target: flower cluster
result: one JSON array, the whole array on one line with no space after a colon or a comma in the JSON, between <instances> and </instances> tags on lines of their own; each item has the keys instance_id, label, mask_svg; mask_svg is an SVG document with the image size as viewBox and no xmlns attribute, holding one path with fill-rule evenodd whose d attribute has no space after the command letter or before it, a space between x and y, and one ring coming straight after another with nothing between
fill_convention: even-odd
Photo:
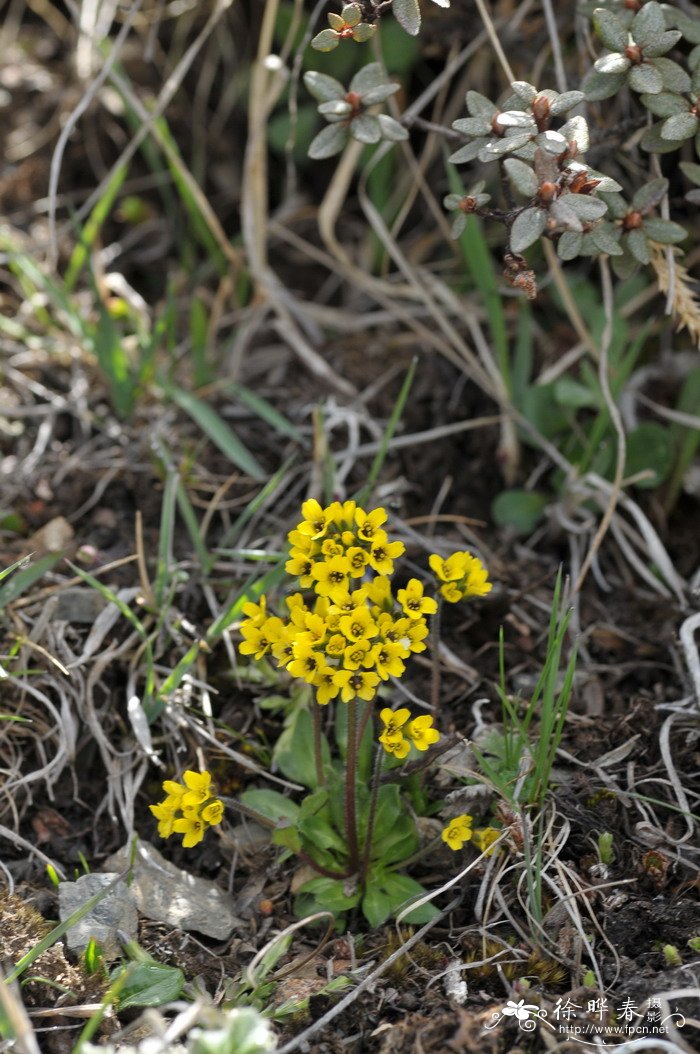
<instances>
[{"instance_id":1,"label":"flower cluster","mask_svg":"<svg viewBox=\"0 0 700 1054\"><path fill-rule=\"evenodd\" d=\"M481 597L486 595L492 590L492 583L488 581L488 572L479 559L467 551L457 551L445 559L436 554L429 556L429 564L437 578L441 582L440 593L451 604L470 597Z\"/></svg>"},{"instance_id":2,"label":"flower cluster","mask_svg":"<svg viewBox=\"0 0 700 1054\"><path fill-rule=\"evenodd\" d=\"M268 613L264 596L259 604L249 603L243 606L240 652L258 659L270 654L278 665L315 688L317 702L323 706L338 697L345 703L357 698L369 701L374 698L380 682L402 675L410 653L424 651L428 628L425 616L436 612L436 600L423 595L423 584L415 578L393 596L390 578L394 570L394 560L404 552L403 542L390 541L384 527L388 516L383 507L367 512L353 501L335 502L324 508L312 498L302 506L302 521L288 535L291 547L285 570L299 579L302 589L312 589L317 596L310 607L300 592L286 598L288 618L284 619Z\"/></svg>"},{"instance_id":3,"label":"flower cluster","mask_svg":"<svg viewBox=\"0 0 700 1054\"><path fill-rule=\"evenodd\" d=\"M387 753L392 755L399 759L405 758L409 752L412 743L419 751L424 751L439 740L440 736L439 732L432 727L433 719L429 714L411 719L411 712L405 708L394 711L386 707L380 713L380 719L385 727L379 737L379 742Z\"/></svg>"},{"instance_id":4,"label":"flower cluster","mask_svg":"<svg viewBox=\"0 0 700 1054\"><path fill-rule=\"evenodd\" d=\"M166 793L166 799L155 805L148 805L151 811L158 821L158 833L160 837L167 838L174 834L183 834L183 847L190 848L198 844L202 840L207 829L220 823L223 817L224 807L222 801L214 796L211 784L211 774L207 771L200 773L188 769L183 776L184 784L169 780L163 782L163 789Z\"/></svg>"},{"instance_id":5,"label":"flower cluster","mask_svg":"<svg viewBox=\"0 0 700 1054\"><path fill-rule=\"evenodd\" d=\"M459 851L465 843L470 841L479 851L489 856L494 852L494 844L501 835L501 831L496 828L488 827L473 830L473 819L471 815L463 814L450 820L442 832L441 838L452 850Z\"/></svg>"}]
</instances>

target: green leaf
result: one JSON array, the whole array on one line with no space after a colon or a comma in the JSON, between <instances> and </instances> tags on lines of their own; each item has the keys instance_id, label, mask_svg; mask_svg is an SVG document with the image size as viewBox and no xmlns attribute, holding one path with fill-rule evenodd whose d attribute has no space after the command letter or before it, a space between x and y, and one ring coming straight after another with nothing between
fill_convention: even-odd
<instances>
[{"instance_id":1,"label":"green leaf","mask_svg":"<svg viewBox=\"0 0 700 1054\"><path fill-rule=\"evenodd\" d=\"M628 232L626 240L627 246L634 257L638 262L645 265L650 262L650 252L646 236L644 231L640 229L634 229Z\"/></svg>"},{"instance_id":2,"label":"green leaf","mask_svg":"<svg viewBox=\"0 0 700 1054\"><path fill-rule=\"evenodd\" d=\"M576 409L583 408L596 408L601 404L598 395L587 386L566 375L554 382L554 394L557 401L560 405Z\"/></svg>"},{"instance_id":3,"label":"green leaf","mask_svg":"<svg viewBox=\"0 0 700 1054\"><path fill-rule=\"evenodd\" d=\"M184 389L173 387L169 392L174 402L184 410L218 448L236 466L253 479L260 481L266 479L266 473L251 453L238 438L232 430L213 408Z\"/></svg>"},{"instance_id":4,"label":"green leaf","mask_svg":"<svg viewBox=\"0 0 700 1054\"><path fill-rule=\"evenodd\" d=\"M649 179L637 192L632 200L633 208L639 210L639 212L646 212L656 208L662 201L668 189L668 180L662 176L658 179Z\"/></svg>"},{"instance_id":5,"label":"green leaf","mask_svg":"<svg viewBox=\"0 0 700 1054\"><path fill-rule=\"evenodd\" d=\"M559 256L562 260L567 261L574 259L580 254L582 245L583 238L581 233L576 231L565 231L561 236L557 244L557 251Z\"/></svg>"},{"instance_id":6,"label":"green leaf","mask_svg":"<svg viewBox=\"0 0 700 1054\"><path fill-rule=\"evenodd\" d=\"M374 61L365 65L354 75L350 83L350 90L359 94L364 97L366 94L375 89L389 87L396 91L399 85L388 85L382 64Z\"/></svg>"},{"instance_id":7,"label":"green leaf","mask_svg":"<svg viewBox=\"0 0 700 1054\"><path fill-rule=\"evenodd\" d=\"M511 250L516 253L521 253L537 241L545 229L547 218L547 210L540 208L527 208L517 216L512 226L510 234L510 242Z\"/></svg>"},{"instance_id":8,"label":"green leaf","mask_svg":"<svg viewBox=\"0 0 700 1054\"><path fill-rule=\"evenodd\" d=\"M625 84L626 76L626 70L618 73L605 74L592 69L584 79L582 86L588 101L601 101L616 95Z\"/></svg>"},{"instance_id":9,"label":"green leaf","mask_svg":"<svg viewBox=\"0 0 700 1054\"><path fill-rule=\"evenodd\" d=\"M655 94L661 92L664 86L664 82L661 73L652 65L647 63L643 63L632 67L628 76L628 83L631 88L640 93Z\"/></svg>"},{"instance_id":10,"label":"green leaf","mask_svg":"<svg viewBox=\"0 0 700 1054\"><path fill-rule=\"evenodd\" d=\"M628 34L625 25L610 11L601 8L594 11L593 18L594 25L605 47L614 52L623 52L628 43Z\"/></svg>"},{"instance_id":11,"label":"green leaf","mask_svg":"<svg viewBox=\"0 0 700 1054\"><path fill-rule=\"evenodd\" d=\"M528 198L532 198L537 194L539 183L536 175L532 168L517 158L507 158L503 166L513 186L519 193Z\"/></svg>"},{"instance_id":12,"label":"green leaf","mask_svg":"<svg viewBox=\"0 0 700 1054\"><path fill-rule=\"evenodd\" d=\"M697 133L699 125L698 118L695 114L686 112L676 114L667 118L663 123L661 129L661 136L665 139L677 141L681 141L692 137Z\"/></svg>"},{"instance_id":13,"label":"green leaf","mask_svg":"<svg viewBox=\"0 0 700 1054\"><path fill-rule=\"evenodd\" d=\"M332 77L317 71L307 71L304 75L304 83L307 89L312 96L321 102L344 99L346 94L345 89L339 81Z\"/></svg>"},{"instance_id":14,"label":"green leaf","mask_svg":"<svg viewBox=\"0 0 700 1054\"><path fill-rule=\"evenodd\" d=\"M644 229L648 237L658 243L666 245L671 244L676 244L685 240L688 236L688 232L679 224L672 221L654 217L647 217L644 222Z\"/></svg>"},{"instance_id":15,"label":"green leaf","mask_svg":"<svg viewBox=\"0 0 700 1054\"><path fill-rule=\"evenodd\" d=\"M267 788L254 788L244 791L240 796L241 801L274 822L287 821L295 825L299 815L299 806L278 792Z\"/></svg>"},{"instance_id":16,"label":"green leaf","mask_svg":"<svg viewBox=\"0 0 700 1054\"><path fill-rule=\"evenodd\" d=\"M593 68L596 72L607 75L617 75L622 73L626 74L630 67L631 61L623 55L616 53L605 55L596 61Z\"/></svg>"},{"instance_id":17,"label":"green leaf","mask_svg":"<svg viewBox=\"0 0 700 1054\"><path fill-rule=\"evenodd\" d=\"M126 967L128 974L125 982L119 993L118 1008L120 1012L132 1007L157 1007L178 999L181 995L185 979L183 972L177 968L154 962L139 962ZM114 980L124 968L120 968Z\"/></svg>"},{"instance_id":18,"label":"green leaf","mask_svg":"<svg viewBox=\"0 0 700 1054\"><path fill-rule=\"evenodd\" d=\"M655 0L651 0L636 13L631 26L631 34L635 42L642 47L651 44L661 36L666 31L666 24L663 12L659 4Z\"/></svg>"},{"instance_id":19,"label":"green leaf","mask_svg":"<svg viewBox=\"0 0 700 1054\"><path fill-rule=\"evenodd\" d=\"M652 478L637 482L636 486L646 489L652 489L660 485L668 476L673 466L674 458L674 446L670 430L657 423L650 422L639 425L627 435L627 453L625 465L625 475L629 477L645 470L652 470Z\"/></svg>"},{"instance_id":20,"label":"green leaf","mask_svg":"<svg viewBox=\"0 0 700 1054\"><path fill-rule=\"evenodd\" d=\"M664 57L659 57L652 60L653 65L661 75L663 83L663 88L668 91L682 93L690 91L691 85L691 78L684 68L674 61Z\"/></svg>"},{"instance_id":21,"label":"green leaf","mask_svg":"<svg viewBox=\"0 0 700 1054\"><path fill-rule=\"evenodd\" d=\"M682 34L677 31L669 31L661 34L654 40L644 46L644 53L647 58L655 58L664 55L674 47L677 42L681 39Z\"/></svg>"},{"instance_id":22,"label":"green leaf","mask_svg":"<svg viewBox=\"0 0 700 1054\"><path fill-rule=\"evenodd\" d=\"M381 137L381 129L377 117L369 114L361 114L350 122L350 134L355 140L367 145L372 145L380 141Z\"/></svg>"},{"instance_id":23,"label":"green leaf","mask_svg":"<svg viewBox=\"0 0 700 1054\"><path fill-rule=\"evenodd\" d=\"M338 47L340 40L338 33L331 29L325 29L320 32L311 40L310 44L313 49L323 52L329 52Z\"/></svg>"},{"instance_id":24,"label":"green leaf","mask_svg":"<svg viewBox=\"0 0 700 1054\"><path fill-rule=\"evenodd\" d=\"M348 139L348 131L345 125L337 124L331 124L319 132L312 141L309 147L308 156L316 160L327 159L341 152Z\"/></svg>"},{"instance_id":25,"label":"green leaf","mask_svg":"<svg viewBox=\"0 0 700 1054\"><path fill-rule=\"evenodd\" d=\"M408 131L397 121L389 115L379 114L377 118L379 123L382 138L392 142L398 142L408 139Z\"/></svg>"},{"instance_id":26,"label":"green leaf","mask_svg":"<svg viewBox=\"0 0 700 1054\"><path fill-rule=\"evenodd\" d=\"M700 164L692 162L680 162L680 167L684 175L693 183L698 186L700 186Z\"/></svg>"},{"instance_id":27,"label":"green leaf","mask_svg":"<svg viewBox=\"0 0 700 1054\"><path fill-rule=\"evenodd\" d=\"M329 910L335 913L348 911L358 904L361 896L360 891L350 892L344 880L320 877L311 880L300 887L299 894L311 894L319 908Z\"/></svg>"},{"instance_id":28,"label":"green leaf","mask_svg":"<svg viewBox=\"0 0 700 1054\"><path fill-rule=\"evenodd\" d=\"M516 489L502 491L492 503L492 515L496 524L514 528L518 533L523 535L531 533L542 518L545 508L552 498L541 492Z\"/></svg>"},{"instance_id":29,"label":"green leaf","mask_svg":"<svg viewBox=\"0 0 700 1054\"><path fill-rule=\"evenodd\" d=\"M425 894L427 890L416 881L407 876L374 870L368 875L368 887L362 902L362 910L365 917L372 927L377 927L383 924L389 917L398 915L408 900ZM431 904L425 904L406 915L403 921L409 924L422 924L436 917L440 912Z\"/></svg>"},{"instance_id":30,"label":"green leaf","mask_svg":"<svg viewBox=\"0 0 700 1054\"><path fill-rule=\"evenodd\" d=\"M641 94L640 100L645 107L654 115L660 117L668 117L676 114L688 112L688 106L686 100L677 94L665 91L654 95Z\"/></svg>"},{"instance_id":31,"label":"green leaf","mask_svg":"<svg viewBox=\"0 0 700 1054\"><path fill-rule=\"evenodd\" d=\"M418 0L394 0L392 7L392 12L400 25L410 36L416 36L420 30L421 22L421 15Z\"/></svg>"},{"instance_id":32,"label":"green leaf","mask_svg":"<svg viewBox=\"0 0 700 1054\"><path fill-rule=\"evenodd\" d=\"M318 787L318 783L314 755L314 737L312 716L307 708L300 708L293 712L288 721L287 725L278 739L273 752L273 762L288 779L312 788ZM322 737L322 755L324 767L330 766L330 750L324 735ZM319 705L314 702L313 706Z\"/></svg>"}]
</instances>

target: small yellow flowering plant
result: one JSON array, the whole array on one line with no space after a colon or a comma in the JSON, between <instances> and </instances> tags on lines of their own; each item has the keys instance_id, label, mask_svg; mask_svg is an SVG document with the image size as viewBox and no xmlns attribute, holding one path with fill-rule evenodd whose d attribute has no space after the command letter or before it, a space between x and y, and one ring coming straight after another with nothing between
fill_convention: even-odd
<instances>
[{"instance_id":1,"label":"small yellow flowering plant","mask_svg":"<svg viewBox=\"0 0 700 1054\"><path fill-rule=\"evenodd\" d=\"M200 773L189 770L183 774L183 784L170 780L163 781L163 789L166 793L165 800L148 807L158 821L158 834L164 839L173 834L182 834L184 848L192 848L201 842L207 829L220 823L225 810L222 801L215 796L212 790L210 773L206 771Z\"/></svg>"},{"instance_id":2,"label":"small yellow flowering plant","mask_svg":"<svg viewBox=\"0 0 700 1054\"><path fill-rule=\"evenodd\" d=\"M285 727L273 750L273 765L287 777L305 785L310 791L300 805L270 788L245 790L239 806L272 829L272 841L292 851L318 874L298 889L294 908L300 916L325 908L339 915L358 906L372 926L380 924L405 905L407 899L425 892L418 882L399 872L418 850L420 842L413 812L426 805L425 795L410 773L427 766L441 738L433 716L387 705L412 655L425 652L430 631L428 619L435 616L443 597L432 597L418 578L411 578L394 590L395 561L405 553L403 542L389 538L385 508L366 510L353 501L335 501L325 507L313 498L302 504L302 519L289 533L289 554L284 570L298 581L298 589L285 597L283 610L274 610L264 595L242 605L240 654L258 663L271 663L293 680L290 695L260 701L264 708L285 710ZM166 784L167 799L153 808L161 834L184 833L187 846L200 840L207 825L219 821L208 798L187 798L198 789L187 772L181 797ZM444 561L430 557L439 580L464 596L484 596L491 587L484 568L472 554L459 553ZM422 923L436 911L429 903L406 916L408 922ZM402 794L412 793L414 810L409 810ZM177 802L184 806L182 817L173 815Z\"/></svg>"}]
</instances>

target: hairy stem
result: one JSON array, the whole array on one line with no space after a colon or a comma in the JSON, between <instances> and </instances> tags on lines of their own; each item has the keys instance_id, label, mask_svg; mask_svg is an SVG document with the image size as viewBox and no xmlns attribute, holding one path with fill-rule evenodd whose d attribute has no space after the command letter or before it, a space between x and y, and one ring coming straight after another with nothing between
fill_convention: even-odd
<instances>
[{"instance_id":1,"label":"hairy stem","mask_svg":"<svg viewBox=\"0 0 700 1054\"><path fill-rule=\"evenodd\" d=\"M440 659L439 650L441 631L441 620L443 600L442 596L438 594L437 603L438 605L435 613L432 617L431 636L432 675L431 682L431 704L433 712L437 712L439 708L441 678Z\"/></svg>"},{"instance_id":2,"label":"hairy stem","mask_svg":"<svg viewBox=\"0 0 700 1054\"><path fill-rule=\"evenodd\" d=\"M348 703L347 736L346 772L345 789L345 817L346 835L348 843L349 861L348 866L351 874L355 874L358 868L359 860L359 854L357 832L356 794L357 756L357 702L353 700Z\"/></svg>"},{"instance_id":3,"label":"hairy stem","mask_svg":"<svg viewBox=\"0 0 700 1054\"><path fill-rule=\"evenodd\" d=\"M319 704L313 702L313 724L314 746L314 754L317 782L319 787L326 787L326 780L323 766L322 747L321 713Z\"/></svg>"},{"instance_id":4,"label":"hairy stem","mask_svg":"<svg viewBox=\"0 0 700 1054\"><path fill-rule=\"evenodd\" d=\"M371 786L371 792L362 862L361 869L361 880L364 881L369 867L377 805L380 782L381 768L384 751L380 743L376 743L375 750Z\"/></svg>"}]
</instances>

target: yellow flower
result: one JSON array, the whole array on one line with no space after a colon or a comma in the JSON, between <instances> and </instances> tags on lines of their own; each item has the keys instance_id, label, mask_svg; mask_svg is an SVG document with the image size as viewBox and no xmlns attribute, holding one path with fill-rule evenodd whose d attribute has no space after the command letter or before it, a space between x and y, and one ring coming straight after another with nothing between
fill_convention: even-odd
<instances>
[{"instance_id":1,"label":"yellow flower","mask_svg":"<svg viewBox=\"0 0 700 1054\"><path fill-rule=\"evenodd\" d=\"M327 558L334 556L343 556L345 553L345 547L335 538L325 538L321 546L321 553Z\"/></svg>"},{"instance_id":2,"label":"yellow flower","mask_svg":"<svg viewBox=\"0 0 700 1054\"><path fill-rule=\"evenodd\" d=\"M378 632L378 628L366 606L356 608L351 614L344 615L340 619L340 630L349 641L355 642L362 639L367 639L375 637Z\"/></svg>"},{"instance_id":3,"label":"yellow flower","mask_svg":"<svg viewBox=\"0 0 700 1054\"><path fill-rule=\"evenodd\" d=\"M285 569L288 574L294 577L299 577L302 588L307 588L311 586L313 581L312 574L313 562L309 555L293 548L290 553L290 559L285 562Z\"/></svg>"},{"instance_id":4,"label":"yellow flower","mask_svg":"<svg viewBox=\"0 0 700 1054\"><path fill-rule=\"evenodd\" d=\"M342 595L347 589L347 580L350 570L350 563L347 557L336 556L324 561L313 564L312 575L315 582L314 589L321 596L329 596L333 601L336 595Z\"/></svg>"},{"instance_id":5,"label":"yellow flower","mask_svg":"<svg viewBox=\"0 0 700 1054\"><path fill-rule=\"evenodd\" d=\"M409 581L406 588L398 590L397 599L405 614L412 619L417 619L426 614L433 614L437 609L437 604L435 600L423 595L423 585L419 580L414 578Z\"/></svg>"},{"instance_id":6,"label":"yellow flower","mask_svg":"<svg viewBox=\"0 0 700 1054\"><path fill-rule=\"evenodd\" d=\"M463 814L450 821L448 825L444 828L441 835L442 839L451 849L456 850L461 849L464 843L471 840L473 833L471 828L474 819L469 815Z\"/></svg>"},{"instance_id":7,"label":"yellow flower","mask_svg":"<svg viewBox=\"0 0 700 1054\"><path fill-rule=\"evenodd\" d=\"M380 574L370 584L365 587L369 602L388 614L393 608L393 598L391 588L391 583L389 577Z\"/></svg>"},{"instance_id":8,"label":"yellow flower","mask_svg":"<svg viewBox=\"0 0 700 1054\"><path fill-rule=\"evenodd\" d=\"M347 589L337 591L334 595L330 609L330 614L337 613L341 615L354 613L355 609L364 604L367 597L367 587L364 586L351 592Z\"/></svg>"},{"instance_id":9,"label":"yellow flower","mask_svg":"<svg viewBox=\"0 0 700 1054\"><path fill-rule=\"evenodd\" d=\"M288 665L287 669L292 676L302 679L308 683L313 683L315 677L319 666L320 659L318 655L312 650L312 646L307 642L296 639L293 645L294 658Z\"/></svg>"},{"instance_id":10,"label":"yellow flower","mask_svg":"<svg viewBox=\"0 0 700 1054\"><path fill-rule=\"evenodd\" d=\"M273 643L281 637L284 628L282 620L273 616L265 621L260 628L256 628L247 623L242 624L240 633L244 636L244 640L239 646L239 652L244 655L248 654L253 655L256 660L262 659L271 649Z\"/></svg>"},{"instance_id":11,"label":"yellow flower","mask_svg":"<svg viewBox=\"0 0 700 1054\"><path fill-rule=\"evenodd\" d=\"M172 805L166 801L153 805L149 805L149 809L158 821L158 833L159 837L166 839L172 834L175 820L175 814L178 806Z\"/></svg>"},{"instance_id":12,"label":"yellow flower","mask_svg":"<svg viewBox=\"0 0 700 1054\"><path fill-rule=\"evenodd\" d=\"M376 687L379 682L378 674L357 670L338 670L334 676L334 683L340 687L342 702L348 702L357 697L369 702L376 695Z\"/></svg>"},{"instance_id":13,"label":"yellow flower","mask_svg":"<svg viewBox=\"0 0 700 1054\"><path fill-rule=\"evenodd\" d=\"M412 720L406 727L405 734L419 751L425 751L433 744L438 742L440 738L440 734L437 729L432 727L433 721L433 717L429 715L423 715Z\"/></svg>"},{"instance_id":14,"label":"yellow flower","mask_svg":"<svg viewBox=\"0 0 700 1054\"><path fill-rule=\"evenodd\" d=\"M408 640L408 646L409 652L418 653L426 650L426 646L423 642L430 632L424 619L419 620L410 620L411 623L406 631L406 637Z\"/></svg>"},{"instance_id":15,"label":"yellow flower","mask_svg":"<svg viewBox=\"0 0 700 1054\"><path fill-rule=\"evenodd\" d=\"M184 785L174 781L167 780L163 782L162 786L167 795L165 803L166 804L176 809L180 808L182 798L187 789Z\"/></svg>"},{"instance_id":16,"label":"yellow flower","mask_svg":"<svg viewBox=\"0 0 700 1054\"><path fill-rule=\"evenodd\" d=\"M310 555L318 549L318 543L306 535L297 530L293 530L288 533L288 540L292 549Z\"/></svg>"},{"instance_id":17,"label":"yellow flower","mask_svg":"<svg viewBox=\"0 0 700 1054\"><path fill-rule=\"evenodd\" d=\"M393 711L389 708L385 708L380 711L379 718L385 726L379 738L381 742L403 737L402 730L405 724L409 721L411 716L410 712L407 708L403 708Z\"/></svg>"},{"instance_id":18,"label":"yellow flower","mask_svg":"<svg viewBox=\"0 0 700 1054\"><path fill-rule=\"evenodd\" d=\"M211 774L206 770L200 773L190 770L186 770L183 775L183 780L187 788L187 792L182 796L181 809L190 809L200 805L208 799L211 795Z\"/></svg>"},{"instance_id":19,"label":"yellow flower","mask_svg":"<svg viewBox=\"0 0 700 1054\"><path fill-rule=\"evenodd\" d=\"M334 526L342 531L353 526L356 507L356 502L352 501L346 501L342 504L335 500L326 510Z\"/></svg>"},{"instance_id":20,"label":"yellow flower","mask_svg":"<svg viewBox=\"0 0 700 1054\"><path fill-rule=\"evenodd\" d=\"M357 537L363 541L375 544L383 544L386 540L386 533L381 529L381 525L387 520L387 514L385 509L380 507L368 513L361 508L357 508L355 512L355 523L357 527Z\"/></svg>"},{"instance_id":21,"label":"yellow flower","mask_svg":"<svg viewBox=\"0 0 700 1054\"><path fill-rule=\"evenodd\" d=\"M445 561L438 554L432 554L429 558L429 564L436 576L443 584L440 589L442 596L449 602L454 603L472 596L484 596L492 590L492 583L488 582L488 572L479 559L468 551L461 551L451 554Z\"/></svg>"},{"instance_id":22,"label":"yellow flower","mask_svg":"<svg viewBox=\"0 0 700 1054\"><path fill-rule=\"evenodd\" d=\"M224 806L221 800L215 798L208 801L200 810L200 817L210 825L217 825L222 821L224 813Z\"/></svg>"},{"instance_id":23,"label":"yellow flower","mask_svg":"<svg viewBox=\"0 0 700 1054\"><path fill-rule=\"evenodd\" d=\"M347 670L354 671L358 670L360 666L364 664L365 659L370 650L371 646L367 639L361 639L346 647L343 653L344 666Z\"/></svg>"},{"instance_id":24,"label":"yellow flower","mask_svg":"<svg viewBox=\"0 0 700 1054\"><path fill-rule=\"evenodd\" d=\"M405 552L405 545L399 541L380 544L373 544L369 556L369 564L375 571L382 575L387 576L393 574L394 568L393 561Z\"/></svg>"},{"instance_id":25,"label":"yellow flower","mask_svg":"<svg viewBox=\"0 0 700 1054\"><path fill-rule=\"evenodd\" d=\"M272 643L271 652L280 667L286 667L290 661L294 658L293 647L294 641L296 640L298 631L294 625L286 624L277 639Z\"/></svg>"},{"instance_id":26,"label":"yellow flower","mask_svg":"<svg viewBox=\"0 0 700 1054\"><path fill-rule=\"evenodd\" d=\"M202 841L207 825L200 817L195 814L190 814L174 821L173 832L184 835L182 844L184 848L189 848L193 847Z\"/></svg>"},{"instance_id":27,"label":"yellow flower","mask_svg":"<svg viewBox=\"0 0 700 1054\"><path fill-rule=\"evenodd\" d=\"M328 656L337 658L341 656L347 646L346 638L341 633L337 633L332 635L326 643L324 651Z\"/></svg>"},{"instance_id":28,"label":"yellow flower","mask_svg":"<svg viewBox=\"0 0 700 1054\"><path fill-rule=\"evenodd\" d=\"M326 705L339 694L340 686L335 682L334 678L337 671L336 668L326 664L320 664L317 670L316 676L312 682L316 690L316 700L321 705Z\"/></svg>"},{"instance_id":29,"label":"yellow flower","mask_svg":"<svg viewBox=\"0 0 700 1054\"><path fill-rule=\"evenodd\" d=\"M502 832L495 828L491 827L487 827L482 829L478 829L473 832L473 843L480 852L485 852L486 856L491 856L495 851L493 844L500 836Z\"/></svg>"},{"instance_id":30,"label":"yellow flower","mask_svg":"<svg viewBox=\"0 0 700 1054\"><path fill-rule=\"evenodd\" d=\"M410 742L401 736L390 739L380 736L379 741L386 752L400 759L405 758L410 751Z\"/></svg>"},{"instance_id":31,"label":"yellow flower","mask_svg":"<svg viewBox=\"0 0 700 1054\"><path fill-rule=\"evenodd\" d=\"M402 660L406 652L401 644L386 641L374 645L365 660L364 665L374 667L382 680L388 680L390 676L401 677L406 668Z\"/></svg>"},{"instance_id":32,"label":"yellow flower","mask_svg":"<svg viewBox=\"0 0 700 1054\"><path fill-rule=\"evenodd\" d=\"M245 603L242 608L242 612L249 624L257 628L261 626L267 617L266 602L266 596L262 594L259 604L252 602Z\"/></svg>"},{"instance_id":33,"label":"yellow flower","mask_svg":"<svg viewBox=\"0 0 700 1054\"><path fill-rule=\"evenodd\" d=\"M327 629L325 621L319 614L306 612L304 618L304 630L298 636L298 640L310 643L314 647L319 646L325 638L327 633Z\"/></svg>"},{"instance_id":34,"label":"yellow flower","mask_svg":"<svg viewBox=\"0 0 700 1054\"><path fill-rule=\"evenodd\" d=\"M362 548L356 546L352 546L346 550L346 555L350 562L351 568L350 573L352 578L359 578L364 575L368 562L371 562L369 554Z\"/></svg>"},{"instance_id":35,"label":"yellow flower","mask_svg":"<svg viewBox=\"0 0 700 1054\"><path fill-rule=\"evenodd\" d=\"M467 562L464 558L470 555L465 552L457 552L445 559L436 554L429 555L429 565L439 580L443 582L448 582L457 581L465 576L467 569Z\"/></svg>"},{"instance_id":36,"label":"yellow flower","mask_svg":"<svg viewBox=\"0 0 700 1054\"><path fill-rule=\"evenodd\" d=\"M298 525L297 529L299 533L313 539L317 539L325 536L331 520L327 509L323 509L316 499L308 499L302 506L302 510L303 522Z\"/></svg>"}]
</instances>

